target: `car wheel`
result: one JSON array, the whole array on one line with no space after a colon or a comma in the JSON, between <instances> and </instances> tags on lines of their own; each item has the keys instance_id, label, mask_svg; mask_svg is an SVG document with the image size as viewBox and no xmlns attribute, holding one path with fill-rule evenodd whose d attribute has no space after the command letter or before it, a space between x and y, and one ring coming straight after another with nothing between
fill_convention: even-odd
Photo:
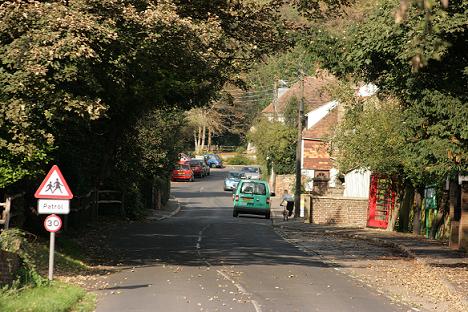
<instances>
[{"instance_id":1,"label":"car wheel","mask_svg":"<svg viewBox=\"0 0 468 312\"><path fill-rule=\"evenodd\" d=\"M194 182L194 177L192 176L189 181L190 182Z\"/></svg>"},{"instance_id":2,"label":"car wheel","mask_svg":"<svg viewBox=\"0 0 468 312\"><path fill-rule=\"evenodd\" d=\"M233 217L237 218L238 216L238 212L237 211L233 211Z\"/></svg>"},{"instance_id":3,"label":"car wheel","mask_svg":"<svg viewBox=\"0 0 468 312\"><path fill-rule=\"evenodd\" d=\"M267 213L265 216L266 219L270 219L270 213Z\"/></svg>"}]
</instances>

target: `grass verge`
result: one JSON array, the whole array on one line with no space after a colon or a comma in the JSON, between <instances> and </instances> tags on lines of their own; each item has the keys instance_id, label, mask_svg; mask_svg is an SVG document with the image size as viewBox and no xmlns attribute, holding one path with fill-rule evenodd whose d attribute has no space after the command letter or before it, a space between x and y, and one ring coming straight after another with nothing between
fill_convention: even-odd
<instances>
[{"instance_id":1,"label":"grass verge","mask_svg":"<svg viewBox=\"0 0 468 312\"><path fill-rule=\"evenodd\" d=\"M21 311L28 312L55 312L76 311L84 312L93 311L95 298L93 295L88 295L85 290L79 287L59 282L51 282L49 284L32 288L27 288L20 290L6 290L0 291L0 311L5 312Z\"/></svg>"},{"instance_id":2,"label":"grass verge","mask_svg":"<svg viewBox=\"0 0 468 312\"><path fill-rule=\"evenodd\" d=\"M15 311L53 312L58 311L78 311L83 312L94 311L95 305L95 296L86 292L83 288L77 286L85 276L93 273L92 268L83 262L86 257L77 243L65 237L60 237L60 241L55 252L55 274L56 280L52 282L47 281L46 276L48 272L48 241L17 229L11 229L0 233L0 248L11 253L16 253L20 258L21 268L16 272L17 278L13 283L0 289L0 311L4 312ZM70 280L71 284L65 283L61 280Z\"/></svg>"}]
</instances>

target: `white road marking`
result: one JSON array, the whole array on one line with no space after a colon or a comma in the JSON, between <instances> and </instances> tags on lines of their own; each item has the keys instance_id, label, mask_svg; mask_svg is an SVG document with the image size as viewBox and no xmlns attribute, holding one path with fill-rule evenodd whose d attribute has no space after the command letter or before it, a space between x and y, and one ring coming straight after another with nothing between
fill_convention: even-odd
<instances>
[{"instance_id":1,"label":"white road marking","mask_svg":"<svg viewBox=\"0 0 468 312\"><path fill-rule=\"evenodd\" d=\"M217 273L222 276L227 280L231 282L238 290L239 292L249 298L252 296L243 286L238 283L228 275L223 272L220 270L216 270ZM196 246L198 256L203 259L203 260L206 264L209 267L213 267L212 266L207 260L202 257L200 250L200 244L202 240L203 234L203 232L211 225L207 225L199 232L198 239ZM252 304L256 312L262 312L262 310L260 306L257 301L253 299L249 299L251 304Z\"/></svg>"}]
</instances>

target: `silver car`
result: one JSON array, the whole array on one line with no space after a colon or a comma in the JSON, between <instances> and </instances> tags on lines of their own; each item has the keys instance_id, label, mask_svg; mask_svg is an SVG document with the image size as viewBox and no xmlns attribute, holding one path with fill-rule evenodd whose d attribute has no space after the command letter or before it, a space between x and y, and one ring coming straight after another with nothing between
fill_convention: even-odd
<instances>
[{"instance_id":1,"label":"silver car","mask_svg":"<svg viewBox=\"0 0 468 312\"><path fill-rule=\"evenodd\" d=\"M244 177L242 172L234 171L230 171L224 180L224 190L226 191L231 190L231 191L236 189L238 184L240 180Z\"/></svg>"},{"instance_id":2,"label":"silver car","mask_svg":"<svg viewBox=\"0 0 468 312\"><path fill-rule=\"evenodd\" d=\"M261 171L259 167L248 166L241 168L241 173L248 179L261 179Z\"/></svg>"}]
</instances>

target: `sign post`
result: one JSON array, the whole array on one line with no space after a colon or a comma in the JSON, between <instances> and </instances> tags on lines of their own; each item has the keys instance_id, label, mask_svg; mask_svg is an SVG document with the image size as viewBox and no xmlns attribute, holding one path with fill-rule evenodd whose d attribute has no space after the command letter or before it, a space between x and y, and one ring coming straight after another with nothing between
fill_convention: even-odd
<instances>
[{"instance_id":1,"label":"sign post","mask_svg":"<svg viewBox=\"0 0 468 312\"><path fill-rule=\"evenodd\" d=\"M62 225L62 221L60 217L54 214L47 216L44 222L45 229L50 232L50 236L49 259L49 264L48 279L51 280L53 279L54 257L55 243L55 232L59 231Z\"/></svg>"},{"instance_id":2,"label":"sign post","mask_svg":"<svg viewBox=\"0 0 468 312\"><path fill-rule=\"evenodd\" d=\"M49 172L35 193L35 197L38 198L38 214L51 214L44 220L44 227L50 234L49 259L49 266L48 279L53 280L55 240L55 233L61 229L62 225L62 220L57 214L68 214L70 210L70 200L74 197L60 170L55 164Z\"/></svg>"}]
</instances>

